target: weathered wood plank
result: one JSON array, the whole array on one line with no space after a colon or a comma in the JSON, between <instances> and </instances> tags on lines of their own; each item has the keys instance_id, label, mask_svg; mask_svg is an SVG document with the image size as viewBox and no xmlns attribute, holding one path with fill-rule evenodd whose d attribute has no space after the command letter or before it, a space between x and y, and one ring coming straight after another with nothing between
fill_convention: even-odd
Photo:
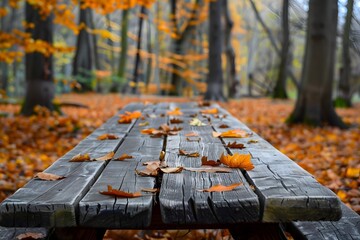
<instances>
[{"instance_id":1,"label":"weathered wood plank","mask_svg":"<svg viewBox=\"0 0 360 240\"><path fill-rule=\"evenodd\" d=\"M60 226L58 227L76 226L76 217L77 205L106 164L104 161L82 162L68 162L72 157L78 154L82 154L89 153L92 158L97 158L117 149L124 136L122 130L115 132L120 139L99 141L95 139L101 134L106 133L114 133L112 130L119 124L116 122L108 121L99 129L82 141L73 149L58 160L44 172L51 173L67 177L57 181L43 181L35 179L32 180L14 194L2 202L0 206L0 224L4 226L31 227L41 226L46 227ZM120 113L137 109L141 110L143 105L134 104L125 108Z\"/></svg>"},{"instance_id":2,"label":"weathered wood plank","mask_svg":"<svg viewBox=\"0 0 360 240\"><path fill-rule=\"evenodd\" d=\"M231 152L250 153L255 167L252 171L248 171L245 175L248 181L256 187L256 192L259 196L262 208L262 220L265 222L271 222L301 220L320 220L324 219L337 220L341 217L340 202L336 195L327 188L323 186L319 183L308 173L286 156L274 148L269 143L262 139L241 123L235 119L229 116L223 119L217 119L211 116L211 121L214 127L217 131L221 131L217 125L224 123L228 124L230 128L226 130L239 128L251 133L249 137L234 139L222 139L226 143L231 142L236 140L239 143L244 143L246 148L241 150L235 149L230 149ZM247 143L251 139L257 140L257 143ZM229 114L225 110L219 109L222 114Z\"/></svg>"},{"instance_id":3,"label":"weathered wood plank","mask_svg":"<svg viewBox=\"0 0 360 240\"><path fill-rule=\"evenodd\" d=\"M45 228L9 228L1 227L0 225L0 240L18 240L17 236L18 236L25 233L30 233L43 234L41 235L45 237L40 238L36 238L40 240L43 239L47 239L49 232L49 230Z\"/></svg>"},{"instance_id":4,"label":"weathered wood plank","mask_svg":"<svg viewBox=\"0 0 360 240\"><path fill-rule=\"evenodd\" d=\"M344 204L341 204L342 214L342 218L338 221L327 221L311 222L307 221L303 222L294 222L287 224L287 230L297 239L320 240L335 240L339 239L344 240L349 240L360 239L360 216L356 213L350 209Z\"/></svg>"},{"instance_id":5,"label":"weathered wood plank","mask_svg":"<svg viewBox=\"0 0 360 240\"><path fill-rule=\"evenodd\" d=\"M174 174L164 174L159 197L162 220L168 224L204 224L235 223L247 221L257 221L259 218L259 210L258 199L246 181L240 170L233 169L231 173L206 173L193 172L185 170L180 173ZM167 137L167 144L165 160L168 165L172 167L182 166L189 167L201 167L201 157L194 158L177 155L180 149L190 152L199 152L201 156L208 156L209 159L218 159L222 153L226 150L219 139L210 137L212 128L208 126L197 127L193 126L188 127L188 122L184 121L184 123L179 125L185 128L177 135ZM218 192L210 193L199 191L218 184L227 185L239 182L244 184L238 188L229 192ZM178 117L187 120L191 119L186 114L200 111L191 105L191 110L185 110L190 108L186 104L182 104L182 111L185 115ZM201 138L199 142L192 142L186 141L185 135L193 131L198 132Z\"/></svg>"}]
</instances>

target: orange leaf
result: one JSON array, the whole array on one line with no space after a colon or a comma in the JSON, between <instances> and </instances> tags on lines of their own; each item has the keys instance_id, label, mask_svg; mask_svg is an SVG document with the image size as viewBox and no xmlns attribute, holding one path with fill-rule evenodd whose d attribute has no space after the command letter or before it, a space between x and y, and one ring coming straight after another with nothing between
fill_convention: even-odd
<instances>
[{"instance_id":1,"label":"orange leaf","mask_svg":"<svg viewBox=\"0 0 360 240\"><path fill-rule=\"evenodd\" d=\"M46 236L42 233L28 232L27 233L23 233L18 235L17 237L16 235L16 239L20 240L29 239L41 239L45 237Z\"/></svg>"},{"instance_id":2,"label":"orange leaf","mask_svg":"<svg viewBox=\"0 0 360 240\"><path fill-rule=\"evenodd\" d=\"M170 111L167 112L168 115L173 115L176 116L174 115L180 116L178 115L183 115L183 114L180 110L180 108L175 108L174 110Z\"/></svg>"},{"instance_id":3,"label":"orange leaf","mask_svg":"<svg viewBox=\"0 0 360 240\"><path fill-rule=\"evenodd\" d=\"M108 190L106 191L101 191L100 193L104 195L108 195L123 198L133 198L142 196L140 192L131 193L122 191L120 190L113 189L112 186L108 185Z\"/></svg>"},{"instance_id":4,"label":"orange leaf","mask_svg":"<svg viewBox=\"0 0 360 240\"><path fill-rule=\"evenodd\" d=\"M158 131L154 128L147 128L149 129L145 129L141 130L142 135L143 134L147 134L149 135L153 134L154 131Z\"/></svg>"},{"instance_id":5,"label":"orange leaf","mask_svg":"<svg viewBox=\"0 0 360 240\"><path fill-rule=\"evenodd\" d=\"M245 148L244 144L240 143L237 143L235 140L233 143L229 143L225 146L227 147L235 149L241 149Z\"/></svg>"},{"instance_id":6,"label":"orange leaf","mask_svg":"<svg viewBox=\"0 0 360 240\"><path fill-rule=\"evenodd\" d=\"M199 136L198 133L192 132L185 134L186 137L192 137Z\"/></svg>"},{"instance_id":7,"label":"orange leaf","mask_svg":"<svg viewBox=\"0 0 360 240\"><path fill-rule=\"evenodd\" d=\"M95 160L102 161L110 160L114 155L115 153L112 151L103 156L95 159Z\"/></svg>"},{"instance_id":8,"label":"orange leaf","mask_svg":"<svg viewBox=\"0 0 360 240\"><path fill-rule=\"evenodd\" d=\"M215 185L207 189L200 190L200 191L209 192L218 192L231 191L237 187L242 185L242 183L235 183L228 186L220 185Z\"/></svg>"},{"instance_id":9,"label":"orange leaf","mask_svg":"<svg viewBox=\"0 0 360 240\"><path fill-rule=\"evenodd\" d=\"M198 157L201 155L197 152L195 152L189 153L184 150L179 149L179 155L183 155L189 157Z\"/></svg>"},{"instance_id":10,"label":"orange leaf","mask_svg":"<svg viewBox=\"0 0 360 240\"><path fill-rule=\"evenodd\" d=\"M87 152L86 154L78 154L75 156L71 158L70 162L80 162L91 161L90 156Z\"/></svg>"},{"instance_id":11,"label":"orange leaf","mask_svg":"<svg viewBox=\"0 0 360 240\"><path fill-rule=\"evenodd\" d=\"M223 153L220 158L220 162L230 167L235 168L241 168L248 171L253 169L254 167L251 161L251 155L249 154L243 154L235 153L233 156L229 155L225 156Z\"/></svg>"},{"instance_id":12,"label":"orange leaf","mask_svg":"<svg viewBox=\"0 0 360 240\"><path fill-rule=\"evenodd\" d=\"M217 108L213 108L211 109L205 109L200 111L200 113L205 114L217 114L218 113L218 109Z\"/></svg>"},{"instance_id":13,"label":"orange leaf","mask_svg":"<svg viewBox=\"0 0 360 240\"><path fill-rule=\"evenodd\" d=\"M347 167L346 173L346 177L353 178L359 178L360 176L360 168L355 168L349 167L348 169Z\"/></svg>"},{"instance_id":14,"label":"orange leaf","mask_svg":"<svg viewBox=\"0 0 360 240\"><path fill-rule=\"evenodd\" d=\"M38 173L37 173L35 177L42 180L53 181L61 179L63 179L66 177L62 176L61 176L49 173L40 172Z\"/></svg>"},{"instance_id":15,"label":"orange leaf","mask_svg":"<svg viewBox=\"0 0 360 240\"><path fill-rule=\"evenodd\" d=\"M113 160L117 160L121 161L127 159L132 159L133 157L133 156L126 154L124 154L119 157Z\"/></svg>"},{"instance_id":16,"label":"orange leaf","mask_svg":"<svg viewBox=\"0 0 360 240\"><path fill-rule=\"evenodd\" d=\"M203 165L214 166L219 166L221 163L217 161L211 160L207 160L207 157L205 156L204 155L201 159L202 165L205 166Z\"/></svg>"},{"instance_id":17,"label":"orange leaf","mask_svg":"<svg viewBox=\"0 0 360 240\"><path fill-rule=\"evenodd\" d=\"M99 135L101 136L97 137L97 140L109 140L118 139L118 137L116 135L112 134L102 134L104 135Z\"/></svg>"},{"instance_id":18,"label":"orange leaf","mask_svg":"<svg viewBox=\"0 0 360 240\"><path fill-rule=\"evenodd\" d=\"M240 138L247 137L249 135L246 131L239 129L234 129L224 132L221 133L217 132L213 132L213 137L232 138Z\"/></svg>"},{"instance_id":19,"label":"orange leaf","mask_svg":"<svg viewBox=\"0 0 360 240\"><path fill-rule=\"evenodd\" d=\"M141 117L141 112L137 111L133 111L135 112L125 112L125 114L120 114L120 119L117 121L122 124L126 124L131 123L132 119L136 119Z\"/></svg>"}]
</instances>

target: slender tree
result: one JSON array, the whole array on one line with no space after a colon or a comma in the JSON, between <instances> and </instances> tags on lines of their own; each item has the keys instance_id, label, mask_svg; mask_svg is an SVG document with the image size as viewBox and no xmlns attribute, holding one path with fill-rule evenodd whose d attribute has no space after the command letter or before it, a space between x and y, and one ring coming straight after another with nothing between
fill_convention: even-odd
<instances>
[{"instance_id":1,"label":"slender tree","mask_svg":"<svg viewBox=\"0 0 360 240\"><path fill-rule=\"evenodd\" d=\"M345 128L346 126L338 116L335 111L332 104L332 90L334 75L336 41L337 23L338 5L337 0L310 0L309 5L307 32L305 54L303 65L303 71L300 91L295 108L288 121L291 123L306 123L319 126L325 123L331 125Z\"/></svg>"},{"instance_id":2,"label":"slender tree","mask_svg":"<svg viewBox=\"0 0 360 240\"><path fill-rule=\"evenodd\" d=\"M286 87L287 78L288 74L289 58L290 36L289 25L289 0L283 0L282 9L282 16L281 20L282 24L282 40L280 58L280 63L277 80L273 91L272 96L273 98L286 99L288 98Z\"/></svg>"},{"instance_id":3,"label":"slender tree","mask_svg":"<svg viewBox=\"0 0 360 240\"><path fill-rule=\"evenodd\" d=\"M338 96L336 100L336 106L351 107L351 91L350 87L351 69L350 45L350 34L352 18L354 5L354 0L348 0L347 5L347 12L346 16L343 30L342 43L342 66L340 72L340 78L338 88Z\"/></svg>"},{"instance_id":4,"label":"slender tree","mask_svg":"<svg viewBox=\"0 0 360 240\"><path fill-rule=\"evenodd\" d=\"M125 83L126 81L126 67L127 57L128 43L128 39L127 35L128 31L129 15L130 8L126 8L122 10L121 32L121 50L119 64L118 72L118 76L121 82Z\"/></svg>"},{"instance_id":5,"label":"slender tree","mask_svg":"<svg viewBox=\"0 0 360 240\"><path fill-rule=\"evenodd\" d=\"M38 52L31 53L27 53L25 59L25 67L26 87L25 100L21 110L21 113L25 115L30 115L34 113L34 107L37 105L43 106L51 110L54 109L52 101L54 96L54 92L53 65L52 56L51 54L45 55ZM25 10L26 22L34 23L34 28L28 28L27 31L31 35L34 40L42 40L50 44L53 42L53 30L52 15L47 16L43 16L39 14L38 10L34 8L34 6L26 2Z\"/></svg>"},{"instance_id":6,"label":"slender tree","mask_svg":"<svg viewBox=\"0 0 360 240\"><path fill-rule=\"evenodd\" d=\"M222 40L221 38L222 34L221 19L222 5L221 0L211 1L209 7L209 58L207 82L207 90L205 94L205 100L216 100L223 101L225 100L223 92L222 59L221 60L222 46Z\"/></svg>"}]
</instances>

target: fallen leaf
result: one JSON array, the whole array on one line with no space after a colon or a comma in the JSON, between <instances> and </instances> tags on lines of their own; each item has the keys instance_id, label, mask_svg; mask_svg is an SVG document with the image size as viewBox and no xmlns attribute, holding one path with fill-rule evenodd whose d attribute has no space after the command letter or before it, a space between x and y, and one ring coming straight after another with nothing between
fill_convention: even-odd
<instances>
[{"instance_id":1,"label":"fallen leaf","mask_svg":"<svg viewBox=\"0 0 360 240\"><path fill-rule=\"evenodd\" d=\"M247 137L249 135L246 131L239 129L233 129L228 131L220 133L221 132L214 132L212 133L213 137L231 138L240 138Z\"/></svg>"},{"instance_id":2,"label":"fallen leaf","mask_svg":"<svg viewBox=\"0 0 360 240\"><path fill-rule=\"evenodd\" d=\"M197 152L195 152L189 153L184 150L179 149L179 155L183 155L189 157L198 157L201 155Z\"/></svg>"},{"instance_id":3,"label":"fallen leaf","mask_svg":"<svg viewBox=\"0 0 360 240\"><path fill-rule=\"evenodd\" d=\"M154 133L156 131L158 131L154 128L150 128L146 129L143 129L140 131L142 134L146 134L150 135Z\"/></svg>"},{"instance_id":4,"label":"fallen leaf","mask_svg":"<svg viewBox=\"0 0 360 240\"><path fill-rule=\"evenodd\" d=\"M105 155L101 157L96 158L95 160L100 161L104 161L109 160L113 157L115 153L112 151L110 152Z\"/></svg>"},{"instance_id":5,"label":"fallen leaf","mask_svg":"<svg viewBox=\"0 0 360 240\"><path fill-rule=\"evenodd\" d=\"M199 103L198 101L198 106L201 107L207 107L211 106L211 102L209 101L200 101Z\"/></svg>"},{"instance_id":6,"label":"fallen leaf","mask_svg":"<svg viewBox=\"0 0 360 240\"><path fill-rule=\"evenodd\" d=\"M28 233L23 233L17 236L16 235L16 239L21 240L23 240L28 239L26 240L33 239L40 239L45 238L45 235L43 233L27 232Z\"/></svg>"},{"instance_id":7,"label":"fallen leaf","mask_svg":"<svg viewBox=\"0 0 360 240\"><path fill-rule=\"evenodd\" d=\"M35 177L41 180L53 181L61 179L63 179L66 177L62 176L61 176L49 173L40 172L36 174Z\"/></svg>"},{"instance_id":8,"label":"fallen leaf","mask_svg":"<svg viewBox=\"0 0 360 240\"><path fill-rule=\"evenodd\" d=\"M106 191L101 191L100 193L104 195L108 195L123 198L134 198L142 196L140 192L131 193L122 191L121 190L113 189L111 185L108 185L108 190Z\"/></svg>"},{"instance_id":9,"label":"fallen leaf","mask_svg":"<svg viewBox=\"0 0 360 240\"><path fill-rule=\"evenodd\" d=\"M170 121L171 124L176 124L183 123L183 120L177 118L174 118L170 119Z\"/></svg>"},{"instance_id":10,"label":"fallen leaf","mask_svg":"<svg viewBox=\"0 0 360 240\"><path fill-rule=\"evenodd\" d=\"M221 163L218 161L211 160L207 160L207 158L208 157L204 156L201 158L202 166L206 165L209 166L219 166Z\"/></svg>"},{"instance_id":11,"label":"fallen leaf","mask_svg":"<svg viewBox=\"0 0 360 240\"><path fill-rule=\"evenodd\" d=\"M169 111L166 113L169 115L183 115L183 114L180 110L180 108L176 107L178 108L173 109L175 110Z\"/></svg>"},{"instance_id":12,"label":"fallen leaf","mask_svg":"<svg viewBox=\"0 0 360 240\"><path fill-rule=\"evenodd\" d=\"M200 110L200 113L205 114L217 114L218 113L218 109L216 108L211 108L213 109L208 109Z\"/></svg>"},{"instance_id":13,"label":"fallen leaf","mask_svg":"<svg viewBox=\"0 0 360 240\"><path fill-rule=\"evenodd\" d=\"M136 119L141 117L141 112L137 111L133 111L135 112L125 112L125 114L120 114L120 120L119 118L118 123L123 124L127 124L132 122L132 119Z\"/></svg>"},{"instance_id":14,"label":"fallen leaf","mask_svg":"<svg viewBox=\"0 0 360 240\"><path fill-rule=\"evenodd\" d=\"M199 138L201 137L192 139L188 137L185 139L190 142L200 142L201 140L201 138Z\"/></svg>"},{"instance_id":15,"label":"fallen leaf","mask_svg":"<svg viewBox=\"0 0 360 240\"><path fill-rule=\"evenodd\" d=\"M198 116L198 114L196 113L192 114L191 114L188 116L194 118Z\"/></svg>"},{"instance_id":16,"label":"fallen leaf","mask_svg":"<svg viewBox=\"0 0 360 240\"><path fill-rule=\"evenodd\" d=\"M228 128L230 127L226 124L222 124L218 127L221 128Z\"/></svg>"},{"instance_id":17,"label":"fallen leaf","mask_svg":"<svg viewBox=\"0 0 360 240\"><path fill-rule=\"evenodd\" d=\"M164 160L166 152L165 151L161 151L160 153L159 160L162 161Z\"/></svg>"},{"instance_id":18,"label":"fallen leaf","mask_svg":"<svg viewBox=\"0 0 360 240\"><path fill-rule=\"evenodd\" d=\"M149 124L149 122L147 121L145 122L139 123L140 128L141 127L144 126L148 126Z\"/></svg>"},{"instance_id":19,"label":"fallen leaf","mask_svg":"<svg viewBox=\"0 0 360 240\"><path fill-rule=\"evenodd\" d=\"M193 118L190 122L189 124L192 126L206 126L206 124L202 122L197 118Z\"/></svg>"},{"instance_id":20,"label":"fallen leaf","mask_svg":"<svg viewBox=\"0 0 360 240\"><path fill-rule=\"evenodd\" d=\"M187 137L194 137L199 136L199 134L195 132L191 132L184 135Z\"/></svg>"},{"instance_id":21,"label":"fallen leaf","mask_svg":"<svg viewBox=\"0 0 360 240\"><path fill-rule=\"evenodd\" d=\"M236 141L232 143L229 142L226 146L226 147L236 149L241 149L245 148L244 144L240 143L237 143Z\"/></svg>"},{"instance_id":22,"label":"fallen leaf","mask_svg":"<svg viewBox=\"0 0 360 240\"><path fill-rule=\"evenodd\" d=\"M126 159L132 159L133 157L133 156L126 154L124 154L119 157L113 160L115 160L122 161Z\"/></svg>"},{"instance_id":23,"label":"fallen leaf","mask_svg":"<svg viewBox=\"0 0 360 240\"><path fill-rule=\"evenodd\" d=\"M141 191L146 192L155 193L159 192L159 188L142 188Z\"/></svg>"},{"instance_id":24,"label":"fallen leaf","mask_svg":"<svg viewBox=\"0 0 360 240\"><path fill-rule=\"evenodd\" d=\"M186 167L183 169L190 171L197 172L201 172L216 173L214 172L223 173L229 173L233 171L229 168L225 167L202 167L196 168Z\"/></svg>"},{"instance_id":25,"label":"fallen leaf","mask_svg":"<svg viewBox=\"0 0 360 240\"><path fill-rule=\"evenodd\" d=\"M353 178L359 178L360 176L360 168L355 168L349 167L348 169L347 167L346 173L346 177Z\"/></svg>"},{"instance_id":26,"label":"fallen leaf","mask_svg":"<svg viewBox=\"0 0 360 240\"><path fill-rule=\"evenodd\" d=\"M242 185L242 183L236 183L232 184L228 186L221 185L219 184L220 185L215 185L207 189L200 190L198 191L209 192L218 192L231 191L237 187Z\"/></svg>"},{"instance_id":27,"label":"fallen leaf","mask_svg":"<svg viewBox=\"0 0 360 240\"><path fill-rule=\"evenodd\" d=\"M230 167L235 168L241 168L248 171L253 169L254 167L254 166L251 161L251 155L249 154L243 154L235 153L232 155L226 155L222 154L220 158L220 162Z\"/></svg>"},{"instance_id":28,"label":"fallen leaf","mask_svg":"<svg viewBox=\"0 0 360 240\"><path fill-rule=\"evenodd\" d=\"M257 140L252 139L247 142L249 144L254 143L258 143L258 140Z\"/></svg>"},{"instance_id":29,"label":"fallen leaf","mask_svg":"<svg viewBox=\"0 0 360 240\"><path fill-rule=\"evenodd\" d=\"M89 154L87 153L85 154L78 154L71 158L70 162L79 162L92 161Z\"/></svg>"},{"instance_id":30,"label":"fallen leaf","mask_svg":"<svg viewBox=\"0 0 360 240\"><path fill-rule=\"evenodd\" d=\"M165 168L160 168L160 172L161 171L164 173L178 173L183 172L181 171L185 168L181 167L169 167Z\"/></svg>"},{"instance_id":31,"label":"fallen leaf","mask_svg":"<svg viewBox=\"0 0 360 240\"><path fill-rule=\"evenodd\" d=\"M113 134L103 134L101 135L98 137L97 136L97 140L112 140L120 138Z\"/></svg>"},{"instance_id":32,"label":"fallen leaf","mask_svg":"<svg viewBox=\"0 0 360 240\"><path fill-rule=\"evenodd\" d=\"M147 162L142 163L147 167L145 169L138 171L140 170L135 170L136 173L141 176L149 176L156 177L158 175L158 171L160 167L161 163L160 161L149 161Z\"/></svg>"}]
</instances>

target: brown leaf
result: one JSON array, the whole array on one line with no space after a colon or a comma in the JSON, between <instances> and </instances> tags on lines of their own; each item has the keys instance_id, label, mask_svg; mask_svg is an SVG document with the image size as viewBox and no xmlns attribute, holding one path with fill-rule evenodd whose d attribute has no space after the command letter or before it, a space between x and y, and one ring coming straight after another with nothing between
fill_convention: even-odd
<instances>
[{"instance_id":1,"label":"brown leaf","mask_svg":"<svg viewBox=\"0 0 360 240\"><path fill-rule=\"evenodd\" d=\"M118 137L116 135L112 134L104 134L100 135L98 138L97 136L97 140L111 140L118 139Z\"/></svg>"},{"instance_id":2,"label":"brown leaf","mask_svg":"<svg viewBox=\"0 0 360 240\"><path fill-rule=\"evenodd\" d=\"M220 162L230 167L235 168L241 168L248 171L253 169L254 167L254 166L251 161L251 155L249 154L244 154L234 153L233 155L229 155L225 156L223 153L220 158Z\"/></svg>"},{"instance_id":3,"label":"brown leaf","mask_svg":"<svg viewBox=\"0 0 360 240\"><path fill-rule=\"evenodd\" d=\"M45 238L45 235L43 233L27 232L28 233L23 233L18 235L17 237L16 235L16 239L20 240L24 240L27 239L25 240L36 239L40 239Z\"/></svg>"},{"instance_id":4,"label":"brown leaf","mask_svg":"<svg viewBox=\"0 0 360 240\"><path fill-rule=\"evenodd\" d=\"M95 160L100 161L104 161L109 160L113 157L115 153L112 151L110 152L105 155L101 157L96 158Z\"/></svg>"},{"instance_id":5,"label":"brown leaf","mask_svg":"<svg viewBox=\"0 0 360 240\"><path fill-rule=\"evenodd\" d=\"M184 135L187 137L194 137L199 136L198 133L194 132L191 132Z\"/></svg>"},{"instance_id":6,"label":"brown leaf","mask_svg":"<svg viewBox=\"0 0 360 240\"><path fill-rule=\"evenodd\" d=\"M223 173L229 173L233 171L229 168L225 167L204 167L196 168L186 167L183 169L190 171L197 172L201 172L216 173L214 172Z\"/></svg>"},{"instance_id":7,"label":"brown leaf","mask_svg":"<svg viewBox=\"0 0 360 240\"><path fill-rule=\"evenodd\" d=\"M198 116L198 114L196 113L192 114L191 114L188 116L194 118Z\"/></svg>"},{"instance_id":8,"label":"brown leaf","mask_svg":"<svg viewBox=\"0 0 360 240\"><path fill-rule=\"evenodd\" d=\"M249 144L254 143L258 143L258 140L257 140L252 139L247 142Z\"/></svg>"},{"instance_id":9,"label":"brown leaf","mask_svg":"<svg viewBox=\"0 0 360 240\"><path fill-rule=\"evenodd\" d=\"M211 106L211 102L209 101L200 101L199 103L198 101L198 106L201 107L207 107Z\"/></svg>"},{"instance_id":10,"label":"brown leaf","mask_svg":"<svg viewBox=\"0 0 360 240\"><path fill-rule=\"evenodd\" d=\"M160 167L161 163L160 161L147 161L149 162L144 162L143 165L146 165L146 168L140 171L139 170L135 170L138 175L143 176L149 176L156 177L158 175L158 171Z\"/></svg>"},{"instance_id":11,"label":"brown leaf","mask_svg":"<svg viewBox=\"0 0 360 240\"><path fill-rule=\"evenodd\" d=\"M131 159L134 157L130 155L129 155L125 153L126 154L124 154L119 157L113 160L115 160L122 161L126 159Z\"/></svg>"},{"instance_id":12,"label":"brown leaf","mask_svg":"<svg viewBox=\"0 0 360 240\"><path fill-rule=\"evenodd\" d=\"M178 173L183 172L181 171L185 168L181 167L169 167L167 168L160 168L160 170L164 173Z\"/></svg>"},{"instance_id":13,"label":"brown leaf","mask_svg":"<svg viewBox=\"0 0 360 240\"><path fill-rule=\"evenodd\" d=\"M232 143L229 142L226 146L227 147L235 149L241 149L245 148L244 144L240 143L237 143L236 141Z\"/></svg>"},{"instance_id":14,"label":"brown leaf","mask_svg":"<svg viewBox=\"0 0 360 240\"><path fill-rule=\"evenodd\" d=\"M188 137L185 139L190 142L200 142L201 140L200 136L199 138L194 138L192 139Z\"/></svg>"},{"instance_id":15,"label":"brown leaf","mask_svg":"<svg viewBox=\"0 0 360 240\"><path fill-rule=\"evenodd\" d=\"M220 185L215 185L207 189L200 190L198 191L211 192L218 192L231 191L237 187L242 185L242 183L235 183L228 186Z\"/></svg>"},{"instance_id":16,"label":"brown leaf","mask_svg":"<svg viewBox=\"0 0 360 240\"><path fill-rule=\"evenodd\" d=\"M176 124L183 123L183 120L177 118L174 118L170 119L170 121L171 124Z\"/></svg>"},{"instance_id":17,"label":"brown leaf","mask_svg":"<svg viewBox=\"0 0 360 240\"><path fill-rule=\"evenodd\" d=\"M40 172L36 174L35 177L41 180L53 181L61 179L63 179L66 177L62 176L61 176L49 173Z\"/></svg>"},{"instance_id":18,"label":"brown leaf","mask_svg":"<svg viewBox=\"0 0 360 240\"><path fill-rule=\"evenodd\" d=\"M228 128L230 127L226 124L222 124L218 127L221 128Z\"/></svg>"},{"instance_id":19,"label":"brown leaf","mask_svg":"<svg viewBox=\"0 0 360 240\"><path fill-rule=\"evenodd\" d=\"M165 151L161 151L160 153L159 160L162 161L164 160L166 152Z\"/></svg>"},{"instance_id":20,"label":"brown leaf","mask_svg":"<svg viewBox=\"0 0 360 240\"><path fill-rule=\"evenodd\" d=\"M201 159L202 165L205 166L203 165L212 166L219 166L221 163L218 161L211 160L207 160L207 157L205 156L204 155Z\"/></svg>"},{"instance_id":21,"label":"brown leaf","mask_svg":"<svg viewBox=\"0 0 360 240\"><path fill-rule=\"evenodd\" d=\"M141 191L146 192L155 193L159 192L159 188L142 188Z\"/></svg>"},{"instance_id":22,"label":"brown leaf","mask_svg":"<svg viewBox=\"0 0 360 240\"><path fill-rule=\"evenodd\" d=\"M189 157L198 157L201 155L197 152L195 152L189 153L184 150L179 149L179 155L183 155Z\"/></svg>"},{"instance_id":23,"label":"brown leaf","mask_svg":"<svg viewBox=\"0 0 360 240\"><path fill-rule=\"evenodd\" d=\"M121 190L113 189L111 185L108 185L108 190L106 191L101 191L100 193L104 195L108 195L123 198L134 198L142 196L140 192L131 193L122 191Z\"/></svg>"},{"instance_id":24,"label":"brown leaf","mask_svg":"<svg viewBox=\"0 0 360 240\"><path fill-rule=\"evenodd\" d=\"M79 162L92 161L89 154L87 153L85 154L78 154L71 158L70 162Z\"/></svg>"}]
</instances>

